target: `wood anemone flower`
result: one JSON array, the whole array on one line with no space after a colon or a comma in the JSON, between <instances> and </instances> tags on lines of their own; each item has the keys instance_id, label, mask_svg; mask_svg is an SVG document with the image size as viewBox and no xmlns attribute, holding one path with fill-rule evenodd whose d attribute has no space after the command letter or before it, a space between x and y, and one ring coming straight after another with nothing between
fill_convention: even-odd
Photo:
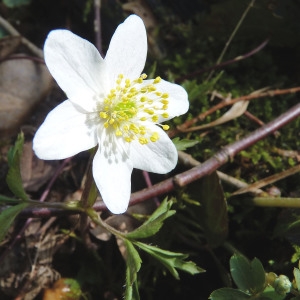
<instances>
[{"instance_id":1,"label":"wood anemone flower","mask_svg":"<svg viewBox=\"0 0 300 300\"><path fill-rule=\"evenodd\" d=\"M111 40L106 56L103 59L97 49L89 42L66 30L54 30L49 33L44 46L45 61L49 70L68 98L50 112L36 134L33 141L33 149L38 157L46 160L63 159L74 155L82 151L98 146L93 162L93 176L96 184L108 209L113 213L118 214L125 212L128 206L131 190L131 175L133 168L161 174L169 172L176 166L178 157L176 148L165 132L169 127L161 123L187 112L189 105L187 93L181 86L165 81L158 77L148 80L146 74L142 74L146 59L147 51L147 36L143 21L137 15L130 15L116 30Z\"/></svg>"}]
</instances>

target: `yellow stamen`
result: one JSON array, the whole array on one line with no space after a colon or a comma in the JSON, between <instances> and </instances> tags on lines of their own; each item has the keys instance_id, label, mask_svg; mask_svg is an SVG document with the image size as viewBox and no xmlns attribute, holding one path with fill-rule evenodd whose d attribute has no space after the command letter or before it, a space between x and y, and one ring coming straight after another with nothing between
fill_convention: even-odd
<instances>
[{"instance_id":1,"label":"yellow stamen","mask_svg":"<svg viewBox=\"0 0 300 300\"><path fill-rule=\"evenodd\" d=\"M113 130L116 137L120 138L129 143L136 139L141 145L145 145L151 142L155 142L159 140L159 134L148 127L148 122L154 123L160 126L165 130L169 129L169 125L162 125L158 123L161 118L169 119L169 114L167 113L169 102L169 94L159 90L161 79L159 76L152 80L150 84L143 84L143 80L147 78L147 74L141 74L139 78L133 80L125 78L123 74L119 74L116 79L115 85L105 97L104 96L103 105L99 109L98 115L104 127Z\"/></svg>"},{"instance_id":2,"label":"yellow stamen","mask_svg":"<svg viewBox=\"0 0 300 300\"><path fill-rule=\"evenodd\" d=\"M160 78L159 76L155 78L153 82L155 84L159 83L161 80L161 76Z\"/></svg>"}]
</instances>

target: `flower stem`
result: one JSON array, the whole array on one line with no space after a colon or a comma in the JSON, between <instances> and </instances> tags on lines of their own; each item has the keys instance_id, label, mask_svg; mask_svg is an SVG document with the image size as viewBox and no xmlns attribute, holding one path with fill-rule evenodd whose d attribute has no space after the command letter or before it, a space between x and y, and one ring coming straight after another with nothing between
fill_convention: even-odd
<instances>
[{"instance_id":1,"label":"flower stem","mask_svg":"<svg viewBox=\"0 0 300 300\"><path fill-rule=\"evenodd\" d=\"M124 234L113 227L109 225L104 221L103 221L99 215L94 209L90 208L86 210L86 213L89 218L90 217L93 222L105 229L117 237L124 239L126 238L125 234Z\"/></svg>"},{"instance_id":2,"label":"flower stem","mask_svg":"<svg viewBox=\"0 0 300 300\"><path fill-rule=\"evenodd\" d=\"M81 214L80 221L80 230L83 241L85 241L86 245L91 245L90 236L89 237L88 226L89 222L88 217L88 211L91 216L92 214L90 211L96 200L98 193L98 191L95 184L92 173L92 164L94 156L98 148L94 148L91 154L89 159L86 173L86 177L82 194L80 202L82 208L85 213Z\"/></svg>"}]
</instances>

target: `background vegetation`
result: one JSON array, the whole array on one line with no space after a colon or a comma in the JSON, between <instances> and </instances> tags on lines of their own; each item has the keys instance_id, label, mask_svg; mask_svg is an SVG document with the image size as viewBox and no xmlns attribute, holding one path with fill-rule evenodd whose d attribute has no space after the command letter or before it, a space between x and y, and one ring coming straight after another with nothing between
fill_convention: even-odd
<instances>
[{"instance_id":1,"label":"background vegetation","mask_svg":"<svg viewBox=\"0 0 300 300\"><path fill-rule=\"evenodd\" d=\"M2 22L1 39L15 34L6 24L11 24L20 34L40 49L49 31L58 28L69 28L75 33L101 46L104 54L116 27L130 13L139 14L144 20L148 31L149 55L145 72L151 77L157 75L183 85L189 94L190 109L187 114L171 122L170 134L181 153L178 167L171 176L182 173L198 163L207 161L225 147L238 141L299 103L300 57L300 2L296 0L287 1L279 0L216 0L212 1L150 0L131 1L103 0L99 9L92 0L55 1L51 0L3 0L0 6L0 14L6 23ZM210 174L168 194L175 214L166 205L159 232L145 240L149 243L174 252L189 254L189 259L207 272L192 275L179 271L180 280L167 268L145 252L141 253L142 265L136 281L141 299L208 299L210 295L214 299L299 299L298 259L300 255L299 213L299 137L300 119L296 117L293 121L249 147L245 147L217 170L229 176L226 180L212 168ZM89 222L85 235L80 232L80 223L78 215L51 213L45 218L35 218L29 222L27 217L33 214L20 206L5 216L5 210L11 205L3 198L1 218L3 240L1 246L0 299L58 299L62 293L68 299L123 299L126 265L124 258L124 245L110 233ZM27 71L24 76L42 87L38 97L36 87L25 97L24 87L17 96L12 91L20 84L13 72L20 73L20 60L18 55L42 68L42 58L22 41L6 55L2 51L14 42L2 43L0 60L2 65L10 61L18 61L17 67L10 66L1 73L0 81L8 74L14 79L11 90L0 90L0 111L8 115L16 111L16 106L6 106L4 92L23 99L18 106L23 112L19 122L1 126L0 193L5 197L12 197L11 189L18 198L22 198L5 178L20 163L24 189L31 199L41 199L47 188L47 183L54 177L55 181L46 197L46 202L65 203L79 199L82 191L82 181L89 155L82 153L61 165L57 162L40 162L30 151L33 134L48 112L65 98L63 92L45 76L35 75L28 65L21 66ZM133 207L123 216L112 216L104 211L100 215L109 225L119 229L133 230L149 217L165 195L155 199L144 201ZM231 109L232 105L221 107L194 122L193 118L205 113L219 104L242 96L252 98L247 106L230 113L228 122L198 129L193 127L216 121ZM133 175L133 192L147 187L142 173L136 169ZM21 129L25 135L24 146L16 144L14 153L7 151L14 144ZM101 39L94 32L95 19L101 23ZM153 185L167 178L150 174L150 180ZM241 187L255 182L261 184L236 193ZM64 286L71 287L71 295L62 292ZM14 223L10 222L17 213L21 213ZM57 281L61 276L72 282ZM286 275L290 281L285 281L278 275ZM35 103L28 105L31 98L36 98ZM229 289L216 292L212 291L225 287ZM23 153L18 160L20 148ZM8 85L0 82L0 87Z\"/></svg>"}]
</instances>

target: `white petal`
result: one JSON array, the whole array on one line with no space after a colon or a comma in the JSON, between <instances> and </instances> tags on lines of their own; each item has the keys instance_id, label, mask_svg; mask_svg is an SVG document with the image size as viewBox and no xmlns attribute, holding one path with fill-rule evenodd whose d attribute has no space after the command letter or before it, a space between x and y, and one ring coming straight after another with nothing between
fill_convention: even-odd
<instances>
[{"instance_id":1,"label":"white petal","mask_svg":"<svg viewBox=\"0 0 300 300\"><path fill-rule=\"evenodd\" d=\"M146 127L150 128L154 131L158 132L159 136L159 140L155 142L150 142L146 145L142 145L137 141L132 141L130 144L130 159L133 163L133 167L150 172L156 173L163 174L167 173L174 169L177 163L178 159L178 154L176 148L173 143L168 136L162 129L155 125L152 124Z\"/></svg>"},{"instance_id":2,"label":"white petal","mask_svg":"<svg viewBox=\"0 0 300 300\"><path fill-rule=\"evenodd\" d=\"M94 179L103 199L103 200L107 207L112 213L117 214L124 213L127 209L131 192L131 175L133 167L131 162L121 146L117 144L115 139L111 139L106 135L105 131L102 131L99 144L99 148L94 158L93 165L93 173Z\"/></svg>"},{"instance_id":3,"label":"white petal","mask_svg":"<svg viewBox=\"0 0 300 300\"><path fill-rule=\"evenodd\" d=\"M188 95L185 89L179 85L163 80L161 80L161 82L156 85L157 91L164 93L168 93L169 95L169 103L168 108L166 111L169 115L168 119L162 118L164 119L159 119L159 122L167 121L168 120L186 113L188 111L189 107Z\"/></svg>"},{"instance_id":4,"label":"white petal","mask_svg":"<svg viewBox=\"0 0 300 300\"><path fill-rule=\"evenodd\" d=\"M107 73L110 76L111 84L113 84L119 74L124 74L125 78L134 79L138 78L144 69L147 53L147 36L144 24L141 18L135 15L131 15L126 19L124 23L120 24L116 30L111 40L105 59L107 67Z\"/></svg>"},{"instance_id":5,"label":"white petal","mask_svg":"<svg viewBox=\"0 0 300 300\"><path fill-rule=\"evenodd\" d=\"M78 111L68 99L55 108L50 112L41 126L36 133L33 142L33 148L37 156L42 159L49 160L63 159L74 155L80 152L91 148L97 145L96 131L92 124L89 124L87 118L89 116Z\"/></svg>"},{"instance_id":6,"label":"white petal","mask_svg":"<svg viewBox=\"0 0 300 300\"><path fill-rule=\"evenodd\" d=\"M45 61L49 71L70 100L80 106L87 111L91 111L95 104L94 97L102 92L106 92L103 80L105 76L104 62L97 49L91 43L67 30L54 30L49 33L44 46Z\"/></svg>"}]
</instances>

